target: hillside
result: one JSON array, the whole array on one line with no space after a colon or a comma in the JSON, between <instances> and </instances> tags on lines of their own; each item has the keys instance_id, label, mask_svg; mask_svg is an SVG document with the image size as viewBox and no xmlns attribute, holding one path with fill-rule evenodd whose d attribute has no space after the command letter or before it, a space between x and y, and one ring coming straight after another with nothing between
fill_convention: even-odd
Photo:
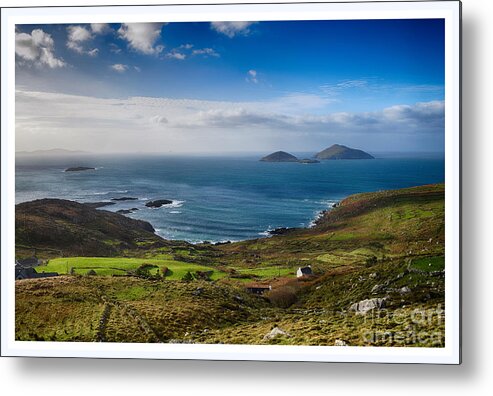
<instances>
[{"instance_id":1,"label":"hillside","mask_svg":"<svg viewBox=\"0 0 493 396\"><path fill-rule=\"evenodd\" d=\"M361 150L355 149L350 148L343 145L335 144L330 147L316 154L314 158L321 160L329 160L352 159L374 159L373 156Z\"/></svg>"},{"instance_id":2,"label":"hillside","mask_svg":"<svg viewBox=\"0 0 493 396\"><path fill-rule=\"evenodd\" d=\"M273 153L272 153L260 159L260 161L265 162L298 162L298 158L286 152L282 151L278 151Z\"/></svg>"},{"instance_id":3,"label":"hillside","mask_svg":"<svg viewBox=\"0 0 493 396\"><path fill-rule=\"evenodd\" d=\"M38 253L54 250L56 254L70 255L113 256L120 253L126 249L135 249L147 245L161 244L165 241L154 233L154 229L150 223L144 221L132 219L122 215L102 210L98 210L86 205L71 201L56 199L42 199L16 205L15 211L16 221L16 252L19 257L25 254L31 254L33 248L37 249Z\"/></svg>"},{"instance_id":4,"label":"hillside","mask_svg":"<svg viewBox=\"0 0 493 396\"><path fill-rule=\"evenodd\" d=\"M267 238L217 245L150 246L144 250L125 251L143 259L116 258L108 260L87 257L70 259L78 268L73 276L16 281L16 337L20 340L47 340L149 342L314 345L419 346L441 347L444 341L444 237L444 184L359 194L347 198L321 216L313 228L297 229ZM150 277L108 276L130 266L145 264L167 265L175 276L161 277L154 274ZM271 285L273 290L261 296L246 293L245 285ZM300 280L296 278L296 268L311 265L315 276ZM46 267L63 269L68 259L49 261ZM211 281L199 280L199 268L213 273ZM94 268L100 276L84 276L88 268ZM426 313L428 320L416 321L416 312ZM185 274L194 270L192 277Z\"/></svg>"}]
</instances>

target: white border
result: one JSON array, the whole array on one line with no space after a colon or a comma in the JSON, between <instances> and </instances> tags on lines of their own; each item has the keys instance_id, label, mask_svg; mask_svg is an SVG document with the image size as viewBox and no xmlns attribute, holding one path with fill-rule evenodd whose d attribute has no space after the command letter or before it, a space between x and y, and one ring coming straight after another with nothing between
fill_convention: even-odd
<instances>
[{"instance_id":1,"label":"white border","mask_svg":"<svg viewBox=\"0 0 493 396\"><path fill-rule=\"evenodd\" d=\"M460 1L420 2L275 4L198 5L82 7L30 8L3 8L1 15L1 115L1 177L1 234L2 238L1 261L1 356L76 357L171 359L286 361L413 363L460 364L460 126ZM445 18L445 108L446 256L446 287L445 348L296 346L144 344L123 344L14 341L15 290L13 279L15 255L15 124L15 63L14 30L15 24L80 23L101 22L139 22L224 21L245 20L249 21L351 19L410 19L414 18Z\"/></svg>"}]
</instances>

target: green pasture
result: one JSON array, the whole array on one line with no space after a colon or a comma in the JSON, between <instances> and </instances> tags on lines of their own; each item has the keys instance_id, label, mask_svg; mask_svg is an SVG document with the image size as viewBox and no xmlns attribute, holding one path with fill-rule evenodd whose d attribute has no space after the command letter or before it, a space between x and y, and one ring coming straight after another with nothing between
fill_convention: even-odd
<instances>
[{"instance_id":1,"label":"green pasture","mask_svg":"<svg viewBox=\"0 0 493 396\"><path fill-rule=\"evenodd\" d=\"M66 258L61 258L51 259L46 265L39 267L38 272L44 271L47 272L57 272L60 274L69 274L72 267L76 274L85 275L91 269L95 271L97 275L109 276L114 275L125 275L127 271L136 269L143 264L157 265L159 267L150 269L150 274L155 274L159 268L161 275L163 266L168 268L168 274L166 279L175 280L180 280L187 272L204 271L214 271L211 277L212 280L220 279L226 274L211 267L189 263L166 259L130 258L83 257L70 257Z\"/></svg>"}]
</instances>

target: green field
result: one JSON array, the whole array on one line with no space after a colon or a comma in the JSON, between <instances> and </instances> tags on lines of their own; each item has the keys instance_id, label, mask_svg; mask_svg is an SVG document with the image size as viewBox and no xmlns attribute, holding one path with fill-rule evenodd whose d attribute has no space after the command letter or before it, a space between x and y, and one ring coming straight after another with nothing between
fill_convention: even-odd
<instances>
[{"instance_id":1,"label":"green field","mask_svg":"<svg viewBox=\"0 0 493 396\"><path fill-rule=\"evenodd\" d=\"M165 279L180 280L187 272L204 271L214 271L210 279L215 280L225 277L225 273L214 268L196 264L164 259L122 258L87 257L70 257L66 258L60 258L49 260L47 265L38 267L38 272L57 272L60 274L68 274L73 267L75 274L85 275L91 269L95 271L97 275L104 275L108 276L115 275L125 275L127 271L135 270L143 264L150 264L158 266L150 270L150 274L155 274L159 268L161 272L163 267L168 267L168 273Z\"/></svg>"},{"instance_id":2,"label":"green field","mask_svg":"<svg viewBox=\"0 0 493 396\"><path fill-rule=\"evenodd\" d=\"M445 258L442 256L438 256L434 257L429 257L416 259L412 259L410 267L418 270L430 272L439 271L443 271L445 267Z\"/></svg>"},{"instance_id":3,"label":"green field","mask_svg":"<svg viewBox=\"0 0 493 396\"><path fill-rule=\"evenodd\" d=\"M389 191L360 194L345 199L339 206L324 214L316 226L308 229L297 229L281 235L220 245L204 244L193 245L177 241L167 241L107 252L116 257L80 257L74 244L66 255L74 257L51 259L47 265L36 267L37 271L57 272L64 276L16 281L16 340L27 340L252 344L333 345L339 340L353 346L409 346L442 347L444 343L445 276L444 271L444 184ZM367 314L355 313L352 308L355 303L374 298L385 299L385 307ZM245 284L257 282L271 286L271 290L260 296L248 292ZM297 280L297 267L311 265L315 276ZM184 274L212 270L212 283L197 276L184 280ZM166 267L169 273L164 280L138 271L145 264L152 275ZM287 335L267 337L274 327L280 327ZM92 269L99 276L84 276ZM72 272L79 276L66 276Z\"/></svg>"}]
</instances>

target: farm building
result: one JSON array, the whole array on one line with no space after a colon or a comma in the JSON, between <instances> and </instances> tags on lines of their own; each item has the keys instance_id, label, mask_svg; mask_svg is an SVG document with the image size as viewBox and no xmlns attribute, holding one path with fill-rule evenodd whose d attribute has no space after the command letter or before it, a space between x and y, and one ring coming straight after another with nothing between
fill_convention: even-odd
<instances>
[{"instance_id":1,"label":"farm building","mask_svg":"<svg viewBox=\"0 0 493 396\"><path fill-rule=\"evenodd\" d=\"M32 266L26 266L22 265L20 260L17 260L15 266L15 280L26 279L30 279L50 277L58 276L59 274L55 272L42 272L38 273Z\"/></svg>"},{"instance_id":2,"label":"farm building","mask_svg":"<svg viewBox=\"0 0 493 396\"><path fill-rule=\"evenodd\" d=\"M269 285L250 285L246 287L247 292L260 295L264 293L265 292L272 290L272 287Z\"/></svg>"},{"instance_id":3,"label":"farm building","mask_svg":"<svg viewBox=\"0 0 493 396\"><path fill-rule=\"evenodd\" d=\"M311 266L306 266L304 267L299 267L297 271L297 277L299 278L305 276L309 276L313 275L313 270L312 272Z\"/></svg>"}]
</instances>

